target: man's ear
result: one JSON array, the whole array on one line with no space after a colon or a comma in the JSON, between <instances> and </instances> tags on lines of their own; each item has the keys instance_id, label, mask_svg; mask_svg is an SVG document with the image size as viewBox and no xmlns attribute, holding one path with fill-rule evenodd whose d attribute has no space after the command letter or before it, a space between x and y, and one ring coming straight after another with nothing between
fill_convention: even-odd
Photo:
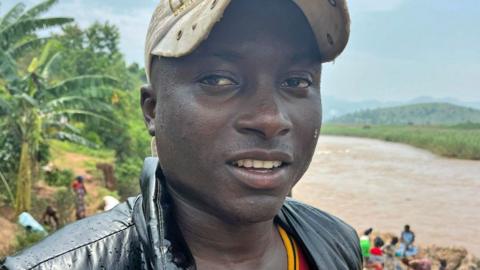
<instances>
[{"instance_id":1,"label":"man's ear","mask_svg":"<svg viewBox=\"0 0 480 270\"><path fill-rule=\"evenodd\" d=\"M145 85L141 87L141 107L143 112L144 118L148 131L151 136L155 136L155 117L156 99L156 95L154 91L153 90L151 85Z\"/></svg>"}]
</instances>

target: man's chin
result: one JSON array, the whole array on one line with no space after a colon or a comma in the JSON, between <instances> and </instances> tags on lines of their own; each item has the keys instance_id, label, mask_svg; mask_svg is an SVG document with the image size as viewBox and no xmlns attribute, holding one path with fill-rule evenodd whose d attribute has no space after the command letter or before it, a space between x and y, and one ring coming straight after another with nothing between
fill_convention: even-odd
<instances>
[{"instance_id":1,"label":"man's chin","mask_svg":"<svg viewBox=\"0 0 480 270\"><path fill-rule=\"evenodd\" d=\"M236 200L235 205L231 206L231 211L226 211L228 216L228 220L233 223L240 225L249 225L268 221L273 220L280 210L284 202L285 198L281 198L268 196L263 196L257 197L251 197L239 200Z\"/></svg>"}]
</instances>

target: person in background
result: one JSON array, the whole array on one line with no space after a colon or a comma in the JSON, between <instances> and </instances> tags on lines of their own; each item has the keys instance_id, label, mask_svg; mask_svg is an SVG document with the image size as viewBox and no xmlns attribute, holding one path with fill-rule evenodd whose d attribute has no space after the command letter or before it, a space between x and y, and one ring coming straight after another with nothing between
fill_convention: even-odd
<instances>
[{"instance_id":1,"label":"person in background","mask_svg":"<svg viewBox=\"0 0 480 270\"><path fill-rule=\"evenodd\" d=\"M446 270L447 268L447 261L445 259L441 259L440 261L440 265L439 270Z\"/></svg>"},{"instance_id":2,"label":"person in background","mask_svg":"<svg viewBox=\"0 0 480 270\"><path fill-rule=\"evenodd\" d=\"M373 229L374 228L370 228L366 230L360 238L360 243L362 255L364 259L364 265L365 267L367 263L370 256L371 243L370 240L370 234L372 233Z\"/></svg>"},{"instance_id":3,"label":"person in background","mask_svg":"<svg viewBox=\"0 0 480 270\"><path fill-rule=\"evenodd\" d=\"M382 238L378 236L374 238L374 247L371 248L370 252L370 256L369 260L371 264L379 264L383 266L384 260L383 252L382 248L384 244L384 242Z\"/></svg>"},{"instance_id":4,"label":"person in background","mask_svg":"<svg viewBox=\"0 0 480 270\"><path fill-rule=\"evenodd\" d=\"M85 196L87 193L84 183L84 180L82 176L77 176L73 182L72 184L72 188L76 196L75 204L76 206L76 215L77 221L86 217Z\"/></svg>"},{"instance_id":5,"label":"person in background","mask_svg":"<svg viewBox=\"0 0 480 270\"><path fill-rule=\"evenodd\" d=\"M48 205L42 217L42 222L46 225L51 226L49 227L53 230L51 231L56 231L58 228L59 224L59 220L56 209L50 205Z\"/></svg>"},{"instance_id":6,"label":"person in background","mask_svg":"<svg viewBox=\"0 0 480 270\"><path fill-rule=\"evenodd\" d=\"M395 270L397 266L396 259L395 254L396 256L396 245L397 245L399 241L398 237L393 237L390 242L390 243L383 247L384 259L384 269L387 270Z\"/></svg>"},{"instance_id":7,"label":"person in background","mask_svg":"<svg viewBox=\"0 0 480 270\"><path fill-rule=\"evenodd\" d=\"M431 260L430 260L426 258L417 259L413 259L411 260L407 258L403 258L402 261L408 268L406 269L417 270L431 270L432 264Z\"/></svg>"},{"instance_id":8,"label":"person in background","mask_svg":"<svg viewBox=\"0 0 480 270\"><path fill-rule=\"evenodd\" d=\"M413 231L412 232L409 225L405 225L404 230L401 234L401 239L402 243L404 243L406 251L412 248L415 240L415 235Z\"/></svg>"}]
</instances>

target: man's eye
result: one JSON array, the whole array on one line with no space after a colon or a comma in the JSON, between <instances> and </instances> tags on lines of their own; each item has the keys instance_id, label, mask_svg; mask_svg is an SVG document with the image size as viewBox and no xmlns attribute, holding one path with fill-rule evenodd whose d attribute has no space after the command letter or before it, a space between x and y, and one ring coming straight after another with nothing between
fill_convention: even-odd
<instances>
[{"instance_id":1,"label":"man's eye","mask_svg":"<svg viewBox=\"0 0 480 270\"><path fill-rule=\"evenodd\" d=\"M227 77L220 76L216 75L213 75L206 77L201 80L200 83L211 86L230 86L238 84L234 81L234 80Z\"/></svg>"},{"instance_id":2,"label":"man's eye","mask_svg":"<svg viewBox=\"0 0 480 270\"><path fill-rule=\"evenodd\" d=\"M297 88L307 88L311 86L312 84L309 80L301 78L292 78L285 80L281 85L282 87Z\"/></svg>"}]
</instances>

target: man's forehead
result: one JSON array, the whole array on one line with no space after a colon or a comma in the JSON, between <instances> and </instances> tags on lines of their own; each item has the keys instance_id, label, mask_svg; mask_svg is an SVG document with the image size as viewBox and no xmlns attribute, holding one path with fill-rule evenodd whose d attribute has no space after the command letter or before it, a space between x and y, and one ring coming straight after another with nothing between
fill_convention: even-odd
<instances>
[{"instance_id":1,"label":"man's forehead","mask_svg":"<svg viewBox=\"0 0 480 270\"><path fill-rule=\"evenodd\" d=\"M321 57L314 49L310 50L294 50L294 48L290 48L287 50L281 50L281 55L278 54L279 50L272 50L272 46L265 49L255 46L258 50L247 49L243 51L241 50L234 50L231 48L218 48L216 49L205 46L204 49L200 48L190 55L178 59L193 60L198 60L207 62L210 61L219 61L234 64L241 62L246 62L252 59L257 59L259 60L267 58L275 58L279 62L289 65L310 65L321 66Z\"/></svg>"}]
</instances>

